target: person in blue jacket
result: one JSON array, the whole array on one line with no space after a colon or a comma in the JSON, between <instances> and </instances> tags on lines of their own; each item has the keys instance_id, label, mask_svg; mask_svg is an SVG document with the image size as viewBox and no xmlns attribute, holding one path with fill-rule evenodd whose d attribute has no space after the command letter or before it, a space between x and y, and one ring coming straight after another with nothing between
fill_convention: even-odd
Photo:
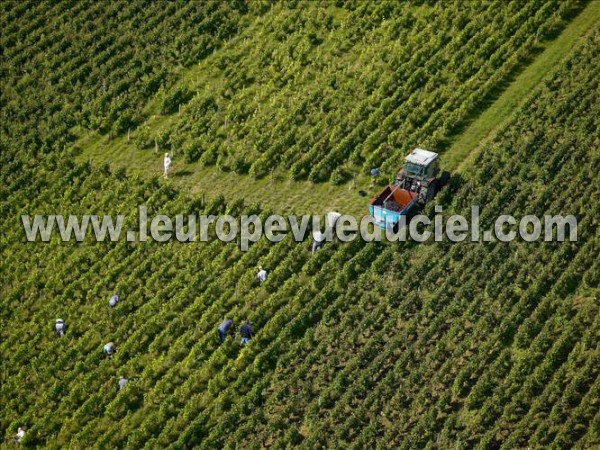
<instances>
[{"instance_id":1,"label":"person in blue jacket","mask_svg":"<svg viewBox=\"0 0 600 450\"><path fill-rule=\"evenodd\" d=\"M241 343L243 345L247 344L251 338L252 336L252 329L247 319L242 326L241 326L239 331L241 336L242 336Z\"/></svg>"},{"instance_id":2,"label":"person in blue jacket","mask_svg":"<svg viewBox=\"0 0 600 450\"><path fill-rule=\"evenodd\" d=\"M223 322L222 322L218 328L218 332L219 338L221 343L225 341L227 334L227 333L231 327L233 327L234 323L232 319L228 319Z\"/></svg>"}]
</instances>

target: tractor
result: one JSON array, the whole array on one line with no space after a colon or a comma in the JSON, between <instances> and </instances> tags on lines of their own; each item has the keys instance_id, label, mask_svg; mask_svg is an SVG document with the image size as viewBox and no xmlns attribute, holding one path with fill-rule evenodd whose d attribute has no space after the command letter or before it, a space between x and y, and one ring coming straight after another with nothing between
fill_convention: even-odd
<instances>
[{"instance_id":1,"label":"tractor","mask_svg":"<svg viewBox=\"0 0 600 450\"><path fill-rule=\"evenodd\" d=\"M405 163L395 176L393 183L389 185L369 203L369 212L377 224L382 228L397 226L401 216L408 214L414 207L422 207L434 198L436 194L447 181L450 175L446 172L440 173L439 163L440 159L437 153L422 149L416 147L405 159Z\"/></svg>"}]
</instances>

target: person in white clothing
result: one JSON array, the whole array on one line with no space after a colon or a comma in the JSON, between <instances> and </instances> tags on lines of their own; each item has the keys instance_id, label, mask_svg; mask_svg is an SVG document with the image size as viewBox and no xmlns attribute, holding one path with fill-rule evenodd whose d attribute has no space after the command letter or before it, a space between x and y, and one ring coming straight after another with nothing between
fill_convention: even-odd
<instances>
[{"instance_id":1,"label":"person in white clothing","mask_svg":"<svg viewBox=\"0 0 600 450\"><path fill-rule=\"evenodd\" d=\"M321 247L325 239L325 236L318 230L314 231L313 232L313 242L312 251L313 253Z\"/></svg>"},{"instance_id":2,"label":"person in white clothing","mask_svg":"<svg viewBox=\"0 0 600 450\"><path fill-rule=\"evenodd\" d=\"M261 266L259 266L259 271L256 276L256 278L261 284L266 280L267 276L267 271Z\"/></svg>"},{"instance_id":3,"label":"person in white clothing","mask_svg":"<svg viewBox=\"0 0 600 450\"><path fill-rule=\"evenodd\" d=\"M118 389L120 390L124 388L128 381L125 377L121 376L119 378L118 385Z\"/></svg>"},{"instance_id":4,"label":"person in white clothing","mask_svg":"<svg viewBox=\"0 0 600 450\"><path fill-rule=\"evenodd\" d=\"M169 155L169 153L165 153L164 162L164 178L167 178L168 176L168 171L170 167L171 163L171 158Z\"/></svg>"},{"instance_id":5,"label":"person in white clothing","mask_svg":"<svg viewBox=\"0 0 600 450\"><path fill-rule=\"evenodd\" d=\"M25 432L23 428L21 427L19 427L17 432L14 438L14 440L16 443L20 443L25 434Z\"/></svg>"},{"instance_id":6,"label":"person in white clothing","mask_svg":"<svg viewBox=\"0 0 600 450\"><path fill-rule=\"evenodd\" d=\"M116 346L113 341L108 343L103 346L103 353L109 357L109 358L113 358L112 357L116 351Z\"/></svg>"},{"instance_id":7,"label":"person in white clothing","mask_svg":"<svg viewBox=\"0 0 600 450\"><path fill-rule=\"evenodd\" d=\"M56 335L60 337L64 336L66 328L64 321L61 319L57 319L55 323L55 331Z\"/></svg>"},{"instance_id":8,"label":"person in white clothing","mask_svg":"<svg viewBox=\"0 0 600 450\"><path fill-rule=\"evenodd\" d=\"M117 304L119 300L119 298L117 294L115 294L117 293L113 294L109 301L109 307L114 308Z\"/></svg>"}]
</instances>

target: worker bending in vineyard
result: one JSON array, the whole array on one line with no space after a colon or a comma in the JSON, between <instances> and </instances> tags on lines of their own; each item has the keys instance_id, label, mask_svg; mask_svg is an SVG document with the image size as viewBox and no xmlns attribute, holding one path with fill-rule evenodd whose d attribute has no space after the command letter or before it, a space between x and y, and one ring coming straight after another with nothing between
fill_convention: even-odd
<instances>
[{"instance_id":1,"label":"worker bending in vineyard","mask_svg":"<svg viewBox=\"0 0 600 450\"><path fill-rule=\"evenodd\" d=\"M164 164L163 162L164 168L164 178L167 178L168 176L168 172L170 168L171 164L171 158L169 155L169 153L165 153L164 160Z\"/></svg>"},{"instance_id":2,"label":"worker bending in vineyard","mask_svg":"<svg viewBox=\"0 0 600 450\"><path fill-rule=\"evenodd\" d=\"M239 331L241 336L242 336L241 343L243 345L247 344L250 339L251 339L252 335L252 329L250 325L248 320L246 320L241 326Z\"/></svg>"},{"instance_id":3,"label":"worker bending in vineyard","mask_svg":"<svg viewBox=\"0 0 600 450\"><path fill-rule=\"evenodd\" d=\"M322 247L325 237L319 230L315 230L314 232L313 230L313 242L312 251L313 253L317 250Z\"/></svg>"},{"instance_id":4,"label":"worker bending in vineyard","mask_svg":"<svg viewBox=\"0 0 600 450\"><path fill-rule=\"evenodd\" d=\"M55 332L57 336L62 337L64 336L66 330L66 326L63 320L61 319L57 319L54 326Z\"/></svg>"},{"instance_id":5,"label":"worker bending in vineyard","mask_svg":"<svg viewBox=\"0 0 600 450\"><path fill-rule=\"evenodd\" d=\"M261 266L259 266L259 271L256 276L256 278L261 284L266 280L267 276L267 271Z\"/></svg>"},{"instance_id":6,"label":"worker bending in vineyard","mask_svg":"<svg viewBox=\"0 0 600 450\"><path fill-rule=\"evenodd\" d=\"M108 343L103 346L103 353L109 357L109 358L113 358L112 357L116 351L116 346L113 341Z\"/></svg>"},{"instance_id":7,"label":"worker bending in vineyard","mask_svg":"<svg viewBox=\"0 0 600 450\"><path fill-rule=\"evenodd\" d=\"M227 319L219 325L218 329L218 333L219 337L221 343L225 341L228 332L234 325L234 324L233 320L229 319Z\"/></svg>"},{"instance_id":8,"label":"worker bending in vineyard","mask_svg":"<svg viewBox=\"0 0 600 450\"><path fill-rule=\"evenodd\" d=\"M109 301L109 307L113 308L116 307L117 303L118 303L119 299L118 295L115 292L111 297Z\"/></svg>"},{"instance_id":9,"label":"worker bending in vineyard","mask_svg":"<svg viewBox=\"0 0 600 450\"><path fill-rule=\"evenodd\" d=\"M25 430L21 427L19 427L17 432L14 438L14 442L19 443L20 443L23 438L25 435Z\"/></svg>"},{"instance_id":10,"label":"worker bending in vineyard","mask_svg":"<svg viewBox=\"0 0 600 450\"><path fill-rule=\"evenodd\" d=\"M120 390L124 388L128 381L129 380L122 376L119 377L118 386L118 390Z\"/></svg>"}]
</instances>

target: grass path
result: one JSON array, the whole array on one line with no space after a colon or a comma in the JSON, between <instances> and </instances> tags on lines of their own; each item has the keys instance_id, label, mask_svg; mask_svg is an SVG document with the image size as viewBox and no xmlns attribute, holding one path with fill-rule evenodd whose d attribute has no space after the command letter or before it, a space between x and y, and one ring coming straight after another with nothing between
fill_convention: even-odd
<instances>
[{"instance_id":1,"label":"grass path","mask_svg":"<svg viewBox=\"0 0 600 450\"><path fill-rule=\"evenodd\" d=\"M252 176L221 172L215 167L203 167L197 163L185 165L175 152L173 167L173 176L167 181L194 195L205 195L208 199L222 193L228 200L244 198L247 203L259 203L280 213L323 214L331 210L357 215L365 212L368 200L379 188L371 188L369 177L364 175L344 185L335 186L328 183L316 184L288 180L286 172L274 172L271 176L257 181ZM477 153L509 119L533 90L592 28L600 24L600 1L591 1L579 15L570 22L554 40L543 43L541 52L514 78L497 98L455 138L452 145L443 155L444 169L456 172L464 171ZM86 131L82 133L77 145L83 150L77 159L103 163L107 162L113 167L126 167L129 172L143 176L161 175L162 169L162 152L156 153L152 150L139 150L123 136L109 142L105 136ZM148 124L151 128L160 127L178 118L174 115L165 117L157 116L151 118ZM184 82L197 79L193 68L182 76ZM362 197L357 193L362 190L368 193L368 197Z\"/></svg>"}]
</instances>

